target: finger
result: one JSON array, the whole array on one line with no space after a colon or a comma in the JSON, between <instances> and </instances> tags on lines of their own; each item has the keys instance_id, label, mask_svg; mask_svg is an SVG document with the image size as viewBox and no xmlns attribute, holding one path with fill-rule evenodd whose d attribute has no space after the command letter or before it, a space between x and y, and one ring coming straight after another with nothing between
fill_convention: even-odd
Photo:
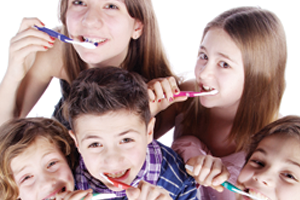
<instances>
[{"instance_id":1,"label":"finger","mask_svg":"<svg viewBox=\"0 0 300 200\"><path fill-rule=\"evenodd\" d=\"M126 190L126 194L129 200L137 200L139 198L140 194L140 192L141 192L139 188L135 188L131 187Z\"/></svg>"},{"instance_id":2,"label":"finger","mask_svg":"<svg viewBox=\"0 0 300 200\"><path fill-rule=\"evenodd\" d=\"M212 159L214 160L212 160L211 169L203 182L203 184L208 185L206 186L211 186L213 185L212 182L214 178L221 174L223 166L222 162L219 160Z\"/></svg>"},{"instance_id":3,"label":"finger","mask_svg":"<svg viewBox=\"0 0 300 200\"><path fill-rule=\"evenodd\" d=\"M206 156L203 162L202 168L200 173L198 177L199 182L203 184L208 175L209 175L209 174L211 170L212 164L213 164L211 156ZM207 185L204 184L206 187Z\"/></svg>"},{"instance_id":4,"label":"finger","mask_svg":"<svg viewBox=\"0 0 300 200\"><path fill-rule=\"evenodd\" d=\"M157 101L159 101L159 102L163 100L164 96L164 92L162 87L161 82L156 82L152 85L153 89L152 89L155 95Z\"/></svg>"},{"instance_id":5,"label":"finger","mask_svg":"<svg viewBox=\"0 0 300 200\"><path fill-rule=\"evenodd\" d=\"M41 26L45 26L44 23L43 23L37 18L23 18L23 20L22 21L19 29L18 32L22 32L24 30L30 28L28 27L33 27L34 25Z\"/></svg>"},{"instance_id":6,"label":"finger","mask_svg":"<svg viewBox=\"0 0 300 200\"><path fill-rule=\"evenodd\" d=\"M153 102L154 102L156 97L152 90L151 89L147 89L148 94L149 98L150 101Z\"/></svg>"},{"instance_id":7,"label":"finger","mask_svg":"<svg viewBox=\"0 0 300 200\"><path fill-rule=\"evenodd\" d=\"M24 30L25 31L19 33L15 36L12 38L10 42L13 43L17 41L23 40L33 38L37 38L42 39L49 42L55 42L55 39L49 36L48 34L38 30L36 28L30 27L28 29ZM32 42L29 40L29 41L27 40L28 42Z\"/></svg>"},{"instance_id":8,"label":"finger","mask_svg":"<svg viewBox=\"0 0 300 200\"><path fill-rule=\"evenodd\" d=\"M168 80L171 86L173 94L177 94L181 91L180 90L178 86L175 78L173 77L169 77Z\"/></svg>"},{"instance_id":9,"label":"finger","mask_svg":"<svg viewBox=\"0 0 300 200\"><path fill-rule=\"evenodd\" d=\"M170 83L169 78L162 80L161 84L162 86L163 92L166 99L170 102L172 102L174 100L173 93Z\"/></svg>"},{"instance_id":10,"label":"finger","mask_svg":"<svg viewBox=\"0 0 300 200\"><path fill-rule=\"evenodd\" d=\"M214 177L212 181L212 185L216 186L220 185L224 182L228 180L230 176L230 174L225 166L222 166L222 169L221 173L220 173L216 176Z\"/></svg>"}]
</instances>

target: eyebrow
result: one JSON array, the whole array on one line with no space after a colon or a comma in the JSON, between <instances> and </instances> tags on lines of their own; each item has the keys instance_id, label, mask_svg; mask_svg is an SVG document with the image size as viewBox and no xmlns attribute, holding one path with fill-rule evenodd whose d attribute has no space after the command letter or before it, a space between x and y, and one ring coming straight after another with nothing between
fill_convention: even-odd
<instances>
[{"instance_id":1,"label":"eyebrow","mask_svg":"<svg viewBox=\"0 0 300 200\"><path fill-rule=\"evenodd\" d=\"M224 57L232 62L236 64L238 64L238 63L231 59L228 55L218 52L217 54L223 57ZM200 45L200 48L198 49L202 49L206 51L208 50L204 47L206 46Z\"/></svg>"},{"instance_id":2,"label":"eyebrow","mask_svg":"<svg viewBox=\"0 0 300 200\"><path fill-rule=\"evenodd\" d=\"M81 142L85 141L83 140L92 139L101 139L103 138L97 135L88 135L81 139ZM125 131L118 134L118 136L123 136L129 133L129 132L133 132L134 133L139 134L139 132L133 129L129 129Z\"/></svg>"}]
</instances>

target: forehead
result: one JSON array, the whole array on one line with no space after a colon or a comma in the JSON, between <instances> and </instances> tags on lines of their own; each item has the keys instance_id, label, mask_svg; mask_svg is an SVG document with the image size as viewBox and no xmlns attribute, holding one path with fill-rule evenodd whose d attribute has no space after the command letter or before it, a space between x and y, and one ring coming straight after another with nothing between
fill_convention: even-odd
<instances>
[{"instance_id":1,"label":"forehead","mask_svg":"<svg viewBox=\"0 0 300 200\"><path fill-rule=\"evenodd\" d=\"M146 129L146 124L143 120L142 121L140 116L132 112L125 110L118 110L120 111L115 111L106 113L102 115L85 114L81 115L75 119L75 124L74 128L76 133L76 135L89 132L96 132L100 134L102 133L119 134L127 130L145 131Z\"/></svg>"},{"instance_id":2,"label":"forehead","mask_svg":"<svg viewBox=\"0 0 300 200\"><path fill-rule=\"evenodd\" d=\"M293 136L289 136L285 134L274 134L263 139L258 145L256 149L264 149L267 153L267 155L270 154L276 155L277 158L283 158L283 159L287 158L291 158L296 160L300 162L300 153L299 155L300 149L300 139L297 137Z\"/></svg>"}]
</instances>

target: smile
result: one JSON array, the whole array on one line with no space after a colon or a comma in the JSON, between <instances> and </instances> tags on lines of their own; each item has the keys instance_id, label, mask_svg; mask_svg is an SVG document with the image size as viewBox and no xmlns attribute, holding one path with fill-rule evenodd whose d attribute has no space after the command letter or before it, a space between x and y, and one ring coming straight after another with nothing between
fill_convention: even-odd
<instances>
[{"instance_id":1,"label":"smile","mask_svg":"<svg viewBox=\"0 0 300 200\"><path fill-rule=\"evenodd\" d=\"M64 187L58 190L59 191L54 192L42 200L56 200L56 195L61 192L65 192L66 191L66 187Z\"/></svg>"},{"instance_id":2,"label":"smile","mask_svg":"<svg viewBox=\"0 0 300 200\"><path fill-rule=\"evenodd\" d=\"M249 193L249 194L262 200L272 200L270 199L261 193L258 192L254 190L248 189L245 191Z\"/></svg>"}]
</instances>

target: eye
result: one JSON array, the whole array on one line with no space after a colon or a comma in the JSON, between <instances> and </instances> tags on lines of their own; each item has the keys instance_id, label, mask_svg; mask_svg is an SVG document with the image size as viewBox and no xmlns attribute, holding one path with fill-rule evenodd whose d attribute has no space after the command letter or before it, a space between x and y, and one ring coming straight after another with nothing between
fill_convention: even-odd
<instances>
[{"instance_id":1,"label":"eye","mask_svg":"<svg viewBox=\"0 0 300 200\"><path fill-rule=\"evenodd\" d=\"M85 6L86 4L82 1L73 1L72 4L75 5L81 5Z\"/></svg>"},{"instance_id":2,"label":"eye","mask_svg":"<svg viewBox=\"0 0 300 200\"><path fill-rule=\"evenodd\" d=\"M263 167L266 165L264 163L258 160L252 159L254 160L250 160L251 164L256 167Z\"/></svg>"},{"instance_id":3,"label":"eye","mask_svg":"<svg viewBox=\"0 0 300 200\"><path fill-rule=\"evenodd\" d=\"M21 183L23 183L27 181L34 176L32 175L26 175L25 177L21 179Z\"/></svg>"},{"instance_id":4,"label":"eye","mask_svg":"<svg viewBox=\"0 0 300 200\"><path fill-rule=\"evenodd\" d=\"M58 161L54 161L50 162L47 166L47 168L50 168L56 164L57 164Z\"/></svg>"},{"instance_id":5,"label":"eye","mask_svg":"<svg viewBox=\"0 0 300 200\"><path fill-rule=\"evenodd\" d=\"M202 52L200 53L199 54L198 59L204 60L208 60L208 59L207 55Z\"/></svg>"},{"instance_id":6,"label":"eye","mask_svg":"<svg viewBox=\"0 0 300 200\"><path fill-rule=\"evenodd\" d=\"M129 138L125 138L121 140L121 143L129 143L135 141L133 139Z\"/></svg>"},{"instance_id":7,"label":"eye","mask_svg":"<svg viewBox=\"0 0 300 200\"><path fill-rule=\"evenodd\" d=\"M102 147L102 144L95 142L91 144L87 147L90 148L95 148Z\"/></svg>"},{"instance_id":8,"label":"eye","mask_svg":"<svg viewBox=\"0 0 300 200\"><path fill-rule=\"evenodd\" d=\"M292 179L298 181L292 174L288 173L282 173L283 176L289 179Z\"/></svg>"},{"instance_id":9,"label":"eye","mask_svg":"<svg viewBox=\"0 0 300 200\"><path fill-rule=\"evenodd\" d=\"M113 4L109 4L104 7L107 9L117 9L119 8L115 5Z\"/></svg>"},{"instance_id":10,"label":"eye","mask_svg":"<svg viewBox=\"0 0 300 200\"><path fill-rule=\"evenodd\" d=\"M225 68L229 68L230 66L228 63L224 62L220 62L219 66L220 64L220 67Z\"/></svg>"}]
</instances>

